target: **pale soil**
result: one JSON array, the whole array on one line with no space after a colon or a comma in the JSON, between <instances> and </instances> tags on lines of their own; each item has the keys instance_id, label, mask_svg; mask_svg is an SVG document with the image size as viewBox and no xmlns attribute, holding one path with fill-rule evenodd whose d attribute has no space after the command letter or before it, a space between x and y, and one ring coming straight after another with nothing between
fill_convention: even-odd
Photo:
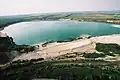
<instances>
[{"instance_id":1,"label":"pale soil","mask_svg":"<svg viewBox=\"0 0 120 80\"><path fill-rule=\"evenodd\" d=\"M32 52L25 54L27 53L20 55L22 56L18 56L13 60L17 60L19 59L24 60L28 59L26 60L34 59L43 58L47 59L55 57L69 53L74 52L79 52L81 53L86 52L90 53L94 52L98 52L95 50L96 44L97 43L109 43L107 44L112 43L119 44L120 46L120 34L116 34L118 35L111 35L105 36L93 37L89 39L83 39L77 40L70 42L56 43L57 42L49 44L45 47L42 47L40 44L39 50Z\"/></svg>"},{"instance_id":2,"label":"pale soil","mask_svg":"<svg viewBox=\"0 0 120 80\"><path fill-rule=\"evenodd\" d=\"M89 39L97 43L109 43L107 44L111 43L118 44L120 45L120 34L116 34L112 35L105 36L93 37Z\"/></svg>"},{"instance_id":3,"label":"pale soil","mask_svg":"<svg viewBox=\"0 0 120 80\"><path fill-rule=\"evenodd\" d=\"M120 25L112 25L112 27L119 28L120 28Z\"/></svg>"}]
</instances>

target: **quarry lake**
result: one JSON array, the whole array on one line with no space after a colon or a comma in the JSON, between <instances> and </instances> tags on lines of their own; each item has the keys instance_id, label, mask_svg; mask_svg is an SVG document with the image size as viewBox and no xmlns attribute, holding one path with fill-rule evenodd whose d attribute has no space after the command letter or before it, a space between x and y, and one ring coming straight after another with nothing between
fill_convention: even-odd
<instances>
[{"instance_id":1,"label":"quarry lake","mask_svg":"<svg viewBox=\"0 0 120 80\"><path fill-rule=\"evenodd\" d=\"M112 24L103 23L91 22L80 22L64 21L33 21L31 22L24 22L11 25L5 28L4 31L5 32L10 36L13 37L13 38L17 45L18 44L29 44L31 45L36 44L47 41L54 40L52 41L68 40L69 38L73 38L80 37L80 35L88 34L94 36L105 35L116 34L120 33L120 28L114 27L113 28Z\"/></svg>"}]
</instances>

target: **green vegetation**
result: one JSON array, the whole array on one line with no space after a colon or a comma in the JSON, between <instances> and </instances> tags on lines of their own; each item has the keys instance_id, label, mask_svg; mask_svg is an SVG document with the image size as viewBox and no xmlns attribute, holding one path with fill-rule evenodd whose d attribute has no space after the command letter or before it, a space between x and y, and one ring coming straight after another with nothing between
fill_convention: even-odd
<instances>
[{"instance_id":1,"label":"green vegetation","mask_svg":"<svg viewBox=\"0 0 120 80\"><path fill-rule=\"evenodd\" d=\"M106 54L112 55L113 53L113 55L116 54L120 54L120 46L117 44L105 44L97 43L96 46L97 44L96 49L97 51L102 52Z\"/></svg>"},{"instance_id":2,"label":"green vegetation","mask_svg":"<svg viewBox=\"0 0 120 80\"><path fill-rule=\"evenodd\" d=\"M23 45L17 45L12 49L15 50L21 53L26 53L31 52L35 50L35 46Z\"/></svg>"},{"instance_id":3,"label":"green vegetation","mask_svg":"<svg viewBox=\"0 0 120 80\"><path fill-rule=\"evenodd\" d=\"M2 72L3 70L5 74L4 73L3 78L10 80L28 80L35 79L46 78L50 79L51 77L52 79L67 80L95 80L93 79L97 80L116 80L117 77L118 80L120 79L119 75L120 77L120 68L116 67L117 68L109 67L108 65L112 65L110 62L109 64L104 66L99 65L98 67L98 64L94 64L90 63L91 64L85 63L84 64L86 65L78 65L82 63L74 64L63 64L59 62L51 61L44 61L39 63L35 63L30 61L26 61L20 62L22 61L18 61L15 63L11 63L9 66L9 67L3 69L1 68ZM99 63L104 64L104 63L99 62ZM58 63L60 64L57 64ZM111 76L111 79L110 78Z\"/></svg>"},{"instance_id":4,"label":"green vegetation","mask_svg":"<svg viewBox=\"0 0 120 80\"><path fill-rule=\"evenodd\" d=\"M44 60L44 58L39 58L37 59L25 60L21 60L13 61L12 64L23 63L25 64L27 62L35 62Z\"/></svg>"},{"instance_id":5,"label":"green vegetation","mask_svg":"<svg viewBox=\"0 0 120 80\"><path fill-rule=\"evenodd\" d=\"M14 43L12 38L7 36L8 37L0 37L0 52L4 52L9 51L15 46L15 43Z\"/></svg>"},{"instance_id":6,"label":"green vegetation","mask_svg":"<svg viewBox=\"0 0 120 80\"><path fill-rule=\"evenodd\" d=\"M88 58L94 58L105 57L105 54L101 53L85 53L84 52L83 57Z\"/></svg>"},{"instance_id":7,"label":"green vegetation","mask_svg":"<svg viewBox=\"0 0 120 80\"><path fill-rule=\"evenodd\" d=\"M59 19L67 17L71 15L72 14L68 13L66 14L40 14L39 15L37 14L38 15L34 14L29 15L31 14L27 15L21 15L7 16L0 16L0 28L3 28L10 25L21 22L29 21L40 20L44 20L42 21L47 20L47 21L50 20L59 20Z\"/></svg>"},{"instance_id":8,"label":"green vegetation","mask_svg":"<svg viewBox=\"0 0 120 80\"><path fill-rule=\"evenodd\" d=\"M117 15L114 15L115 18L120 19L120 14L115 14Z\"/></svg>"},{"instance_id":9,"label":"green vegetation","mask_svg":"<svg viewBox=\"0 0 120 80\"><path fill-rule=\"evenodd\" d=\"M74 53L70 53L54 58L55 59L45 61L43 58L28 60L27 60L19 61L21 60L15 61L11 63L7 66L5 67L1 67L1 71L4 71L4 75L2 77L3 79L14 80L26 80L37 79L46 78L50 79L67 80L103 80L119 80L120 78L120 72L119 61L111 62L106 61L102 60L97 60L94 58L99 58L100 57L104 58L107 55L114 55L114 53L114 52L118 54L116 51L117 50L119 50L119 45L113 44L104 44L98 43L96 47L97 50L104 53L83 53L83 54L75 52ZM75 57L84 57L87 59L80 59ZM93 58L93 59L89 59L92 58ZM24 47L26 47L25 45ZM110 50L111 52L109 52ZM113 53L111 53L112 51Z\"/></svg>"},{"instance_id":10,"label":"green vegetation","mask_svg":"<svg viewBox=\"0 0 120 80\"><path fill-rule=\"evenodd\" d=\"M106 61L102 60L97 60L94 58L98 58L100 57L104 58L106 55L110 55L112 56L115 54L120 54L117 52L119 51L120 47L119 45L115 44L104 44L98 43L96 47L96 49L100 52L104 52L102 53L83 53L83 54L75 52L73 53L69 53L55 58L51 60L45 60L42 58L37 59L27 60L20 61L20 60L12 62L8 65L0 68L1 73L5 73L2 76L3 79L12 80L27 80L45 78L51 79L68 80L104 80L119 80L120 78L120 72L119 61L111 62ZM30 47L27 45L23 45L21 46L17 46L15 50L22 51L27 47L28 48ZM85 59L80 59L77 57L85 57ZM30 50L31 51L34 49ZM29 51L28 49L27 52ZM92 58L94 59L90 59L91 58Z\"/></svg>"},{"instance_id":11,"label":"green vegetation","mask_svg":"<svg viewBox=\"0 0 120 80\"><path fill-rule=\"evenodd\" d=\"M14 43L12 38L7 36L8 37L0 37L0 64L4 64L8 62L9 62L10 56L11 56L10 53L11 49L12 50L15 45L15 43Z\"/></svg>"},{"instance_id":12,"label":"green vegetation","mask_svg":"<svg viewBox=\"0 0 120 80\"><path fill-rule=\"evenodd\" d=\"M3 28L12 24L18 23L21 22L29 21L40 20L45 21L46 19L46 21L50 20L48 21L55 20L64 19L68 19L80 21L97 22L107 22L108 19L109 20L120 20L119 15L120 14L115 14L119 12L117 12L111 11L113 12L109 11L107 12L69 12L63 13L65 12L61 13L56 13L42 14L38 14L40 15L36 14L23 15L7 16L0 16L0 28ZM108 22L109 23L113 23L120 24L120 22Z\"/></svg>"}]
</instances>

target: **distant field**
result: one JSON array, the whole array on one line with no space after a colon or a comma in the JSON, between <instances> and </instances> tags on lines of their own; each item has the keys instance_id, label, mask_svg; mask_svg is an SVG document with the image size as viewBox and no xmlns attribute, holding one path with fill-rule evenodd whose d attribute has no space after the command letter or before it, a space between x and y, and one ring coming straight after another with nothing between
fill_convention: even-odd
<instances>
[{"instance_id":1,"label":"distant field","mask_svg":"<svg viewBox=\"0 0 120 80\"><path fill-rule=\"evenodd\" d=\"M87 21L90 19L90 21L95 21L97 20L98 21L102 19L102 21L106 20L107 19L120 19L119 14L115 15L117 13L119 13L119 11L112 11L114 12L110 11L103 11L105 12L99 11L101 12L69 12L63 13L65 12L61 13L52 13L40 14L36 14L22 15L5 16L0 16L0 28L3 28L9 25L17 23L26 21L39 20L52 20L67 19L71 18L70 19L72 18L75 19L80 19L78 20L83 19ZM94 18L95 20L93 20Z\"/></svg>"}]
</instances>

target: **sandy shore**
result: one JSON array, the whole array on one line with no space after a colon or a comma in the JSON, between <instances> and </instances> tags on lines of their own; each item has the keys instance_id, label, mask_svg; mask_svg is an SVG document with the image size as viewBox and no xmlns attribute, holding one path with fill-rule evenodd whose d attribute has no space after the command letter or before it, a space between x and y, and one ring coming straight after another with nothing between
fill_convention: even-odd
<instances>
[{"instance_id":1,"label":"sandy shore","mask_svg":"<svg viewBox=\"0 0 120 80\"><path fill-rule=\"evenodd\" d=\"M93 37L89 39L82 39L69 42L57 43L56 42L54 43L49 44L45 47L43 47L40 45L39 49L36 51L32 52L25 54L27 53L20 55L22 56L18 56L13 60L17 60L19 59L24 60L28 59L26 60L34 59L43 58L47 59L59 56L65 54L73 52L82 52L80 53L87 52L95 52L96 43L109 43L107 44L112 43L119 44L120 46L120 34L115 34L117 35L111 35L103 36Z\"/></svg>"},{"instance_id":2,"label":"sandy shore","mask_svg":"<svg viewBox=\"0 0 120 80\"><path fill-rule=\"evenodd\" d=\"M120 34L112 34L114 35L109 35L105 36L93 37L89 39L97 43L109 43L107 44L111 43L118 44L120 45Z\"/></svg>"},{"instance_id":3,"label":"sandy shore","mask_svg":"<svg viewBox=\"0 0 120 80\"><path fill-rule=\"evenodd\" d=\"M112 25L112 27L120 28L120 25Z\"/></svg>"}]
</instances>

